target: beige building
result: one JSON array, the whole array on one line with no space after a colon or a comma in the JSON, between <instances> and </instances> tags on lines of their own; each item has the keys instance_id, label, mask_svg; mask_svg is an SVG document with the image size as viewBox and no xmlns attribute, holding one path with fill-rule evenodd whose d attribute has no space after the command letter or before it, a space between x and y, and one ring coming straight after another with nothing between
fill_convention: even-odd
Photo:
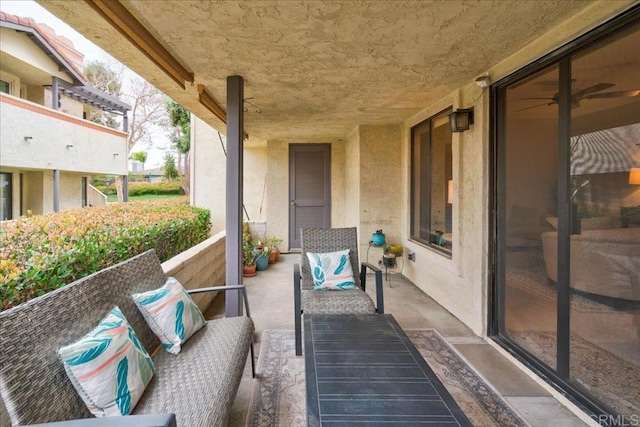
<instances>
[{"instance_id":1,"label":"beige building","mask_svg":"<svg viewBox=\"0 0 640 427\"><path fill-rule=\"evenodd\" d=\"M244 204L251 221L266 221L266 234L284 239L282 250L299 249L297 229L309 226L358 226L362 259L374 232L382 228L388 242L404 246L404 275L473 330L521 362L531 375L538 375L570 398L568 405L585 419L640 414L637 383L640 379L640 206L640 8L635 0L563 1L307 2L148 2L131 0L107 7L79 1L41 0L41 4L194 113L192 133L192 202L211 209L217 231L224 226L225 166L223 149L226 117L227 77L239 75L244 78ZM138 48L124 33L155 41ZM124 27L104 16L128 16Z\"/></svg>"},{"instance_id":2,"label":"beige building","mask_svg":"<svg viewBox=\"0 0 640 427\"><path fill-rule=\"evenodd\" d=\"M92 174L127 175L127 156L126 133L85 120L91 106L125 116L129 106L91 86L83 72L83 55L75 50L71 41L58 35L45 24L37 24L32 19L19 17L1 12L0 17L0 133L0 220L12 219L28 213L44 214L75 207L104 204L107 198L89 184Z\"/></svg>"}]
</instances>

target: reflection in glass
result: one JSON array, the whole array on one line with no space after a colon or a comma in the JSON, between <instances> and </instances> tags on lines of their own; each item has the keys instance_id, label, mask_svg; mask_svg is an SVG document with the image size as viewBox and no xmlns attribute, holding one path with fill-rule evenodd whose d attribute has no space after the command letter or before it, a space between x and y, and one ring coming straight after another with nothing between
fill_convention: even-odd
<instances>
[{"instance_id":1,"label":"reflection in glass","mask_svg":"<svg viewBox=\"0 0 640 427\"><path fill-rule=\"evenodd\" d=\"M419 241L447 254L451 254L453 241L452 224L452 210L454 201L452 171L452 136L446 111L426 121L412 129L412 206L411 235L412 239Z\"/></svg>"},{"instance_id":2,"label":"reflection in glass","mask_svg":"<svg viewBox=\"0 0 640 427\"><path fill-rule=\"evenodd\" d=\"M543 252L543 240L550 240L555 243L558 236L551 236L557 216L557 182L558 106L553 101L539 98L559 92L557 67L552 67L537 74L524 82L513 85L505 90L504 159L505 169L504 174L506 218L506 226L504 231L505 253L504 266L505 288L505 329L510 338L521 347L551 368L556 369L556 333L557 289L547 278L547 264Z\"/></svg>"},{"instance_id":3,"label":"reflection in glass","mask_svg":"<svg viewBox=\"0 0 640 427\"><path fill-rule=\"evenodd\" d=\"M571 155L570 176L571 187L569 196L575 213L570 244L571 329L570 362L570 378L572 382L604 403L615 413L628 417L640 411L640 185L633 184L632 171L640 165L640 52L640 29L636 27L595 46L572 59Z\"/></svg>"}]
</instances>

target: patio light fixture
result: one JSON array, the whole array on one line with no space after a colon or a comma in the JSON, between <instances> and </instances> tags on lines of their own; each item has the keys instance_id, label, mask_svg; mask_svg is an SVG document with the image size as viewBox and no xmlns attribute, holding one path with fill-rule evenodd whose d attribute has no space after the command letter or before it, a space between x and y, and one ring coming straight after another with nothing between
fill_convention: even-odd
<instances>
[{"instance_id":1,"label":"patio light fixture","mask_svg":"<svg viewBox=\"0 0 640 427\"><path fill-rule=\"evenodd\" d=\"M455 111L448 115L451 129L451 132L461 132L465 131L469 129L470 125L474 123L473 116L473 107L468 109L459 109Z\"/></svg>"},{"instance_id":2,"label":"patio light fixture","mask_svg":"<svg viewBox=\"0 0 640 427\"><path fill-rule=\"evenodd\" d=\"M632 168L629 172L629 184L632 185L640 185L640 168Z\"/></svg>"}]
</instances>

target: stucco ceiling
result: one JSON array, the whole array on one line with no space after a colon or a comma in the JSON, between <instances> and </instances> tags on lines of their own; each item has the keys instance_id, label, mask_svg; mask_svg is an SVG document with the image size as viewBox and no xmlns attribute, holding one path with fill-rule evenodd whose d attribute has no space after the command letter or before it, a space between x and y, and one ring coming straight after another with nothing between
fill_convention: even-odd
<instances>
[{"instance_id":1,"label":"stucco ceiling","mask_svg":"<svg viewBox=\"0 0 640 427\"><path fill-rule=\"evenodd\" d=\"M226 107L226 77L239 74L245 78L245 96L251 104L246 104L245 129L253 142L269 140L319 141L343 138L358 124L381 124L400 123L453 90L462 86L560 23L589 6L585 0L454 1L281 1L170 1L122 0L125 5L187 68L195 73L196 84L203 84L221 106ZM213 126L224 132L224 127L211 113L199 104L195 87L180 88L120 35L83 1L39 0L41 4L139 74Z\"/></svg>"}]
</instances>

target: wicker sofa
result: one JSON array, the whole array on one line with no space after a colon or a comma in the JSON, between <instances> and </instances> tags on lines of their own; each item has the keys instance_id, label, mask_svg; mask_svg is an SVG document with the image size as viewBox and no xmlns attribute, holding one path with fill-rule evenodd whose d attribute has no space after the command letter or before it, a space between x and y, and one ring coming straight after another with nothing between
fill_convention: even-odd
<instances>
[{"instance_id":1,"label":"wicker sofa","mask_svg":"<svg viewBox=\"0 0 640 427\"><path fill-rule=\"evenodd\" d=\"M56 352L59 347L75 341L93 329L114 305L118 305L153 359L155 370L154 375L132 414L153 414L174 413L179 426L213 426L226 425L232 404L240 382L252 340L254 325L248 316L212 320L185 343L179 355L173 355L161 348L159 340L148 327L130 296L134 293L158 288L164 284L165 276L155 251L148 251L117 265L105 269L52 292L0 313L0 392L3 404L0 425L17 425L22 425L93 417L73 387ZM248 305L243 287L228 287L238 289L244 294L247 311ZM220 287L194 290L227 290Z\"/></svg>"}]
</instances>

